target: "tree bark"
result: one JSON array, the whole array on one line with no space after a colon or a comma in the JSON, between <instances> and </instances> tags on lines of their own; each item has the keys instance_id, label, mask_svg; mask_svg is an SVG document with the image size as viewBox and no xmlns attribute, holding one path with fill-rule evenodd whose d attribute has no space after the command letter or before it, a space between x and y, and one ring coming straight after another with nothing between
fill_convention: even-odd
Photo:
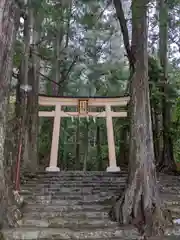
<instances>
[{"instance_id":1,"label":"tree bark","mask_svg":"<svg viewBox=\"0 0 180 240\"><path fill-rule=\"evenodd\" d=\"M12 68L13 49L14 43L19 21L19 9L15 1L11 0L2 0L0 3L0 184L0 207L1 205L0 212L0 228L4 224L12 225L16 224L14 222L15 218L13 218L13 214L10 209L10 205L12 204L12 181L10 187L9 183L10 177L6 175L6 162L4 156L5 141L7 122L6 116L7 112L8 102L8 95L10 87L10 83Z\"/></svg>"},{"instance_id":2,"label":"tree bark","mask_svg":"<svg viewBox=\"0 0 180 240\"><path fill-rule=\"evenodd\" d=\"M24 31L23 29L24 37L24 46L23 57L21 63L20 69L19 78L20 103L20 116L21 122L20 131L22 131L22 143L23 147L22 154L22 163L23 169L28 169L30 165L29 153L28 148L28 126L28 116L29 118L28 113L27 96L25 92L25 90L20 88L20 84L27 86L28 84L29 63L30 47L30 38L31 26L30 11L29 6L30 0L28 0L28 4L26 7L26 17L24 20Z\"/></svg>"},{"instance_id":3,"label":"tree bark","mask_svg":"<svg viewBox=\"0 0 180 240\"><path fill-rule=\"evenodd\" d=\"M132 76L134 72L134 65L135 61L133 53L131 47L130 41L128 28L127 23L123 9L122 1L120 0L113 0L116 12L117 18L118 18L121 29L121 30L123 37L124 44L127 55L127 57L129 64L130 75L128 81L126 92L127 93L129 94L130 88L130 84ZM130 127L128 122L128 125L124 125L122 129L120 134L121 136L121 141L120 152L118 162L119 160L120 166L125 163L125 165L127 165L129 157L129 149L127 148L128 136L130 130L129 129ZM128 107L128 118L129 116L129 105Z\"/></svg>"},{"instance_id":4,"label":"tree bark","mask_svg":"<svg viewBox=\"0 0 180 240\"><path fill-rule=\"evenodd\" d=\"M132 53L134 56L135 61L134 68L134 72L131 81L130 91L131 93L131 101L130 105L131 109L130 142L130 156L129 163L128 186L123 195L123 196L118 199L111 213L117 221L118 221L122 224L134 224L138 229L141 235L146 239L147 236L155 235L159 235L163 233L163 225L164 221L161 209L158 192L154 160L154 153L152 129L150 103L149 94L148 71L147 35L147 8L148 0L132 0Z\"/></svg>"},{"instance_id":5,"label":"tree bark","mask_svg":"<svg viewBox=\"0 0 180 240\"><path fill-rule=\"evenodd\" d=\"M174 160L173 149L173 143L170 130L171 120L171 115L170 113L171 105L168 100L168 69L168 60L167 56L168 50L168 5L167 1L163 0L159 0L159 30L160 28L159 35L159 56L162 69L163 73L162 82L163 86L162 87L162 110L163 132L163 145L162 158L160 163L159 164L158 168L161 170L176 171L176 165Z\"/></svg>"},{"instance_id":6,"label":"tree bark","mask_svg":"<svg viewBox=\"0 0 180 240\"><path fill-rule=\"evenodd\" d=\"M124 45L126 50L127 56L129 63L129 65L131 73L132 74L134 70L134 60L135 62L134 56L132 52L130 43L129 39L129 35L127 26L127 22L125 18L125 17L121 0L113 0L116 11L116 14L120 24L121 30L123 37Z\"/></svg>"},{"instance_id":7,"label":"tree bark","mask_svg":"<svg viewBox=\"0 0 180 240\"><path fill-rule=\"evenodd\" d=\"M31 29L33 29L32 35L31 52L31 65L29 69L28 76L28 82L31 87L32 85L32 90L29 95L28 114L28 159L30 160L30 164L29 169L31 169L31 171L35 171L38 167L38 126L39 118L38 113L39 107L38 103L39 85L39 74L38 74L40 66L40 60L37 56L37 50L38 52L37 43L39 42L40 38L40 34L39 32L42 20L40 17L35 15L33 10L32 8L30 12L31 16L30 15L31 23Z\"/></svg>"}]
</instances>

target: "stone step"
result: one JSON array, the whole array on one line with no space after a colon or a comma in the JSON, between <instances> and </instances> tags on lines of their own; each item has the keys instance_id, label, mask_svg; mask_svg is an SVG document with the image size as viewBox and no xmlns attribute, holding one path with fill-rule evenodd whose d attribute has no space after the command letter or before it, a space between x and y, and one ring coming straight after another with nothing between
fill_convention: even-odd
<instances>
[{"instance_id":1,"label":"stone step","mask_svg":"<svg viewBox=\"0 0 180 240\"><path fill-rule=\"evenodd\" d=\"M80 183L73 182L65 183L58 182L38 183L31 183L29 182L21 184L21 186L20 186L22 190L27 189L25 190L32 189L34 192L34 190L38 190L43 188L48 190L49 189L59 189L63 188L78 189L83 189L88 188L93 190L108 189L116 189L121 188L126 186L126 181L119 183L112 182L106 183L91 183L93 182L87 183L78 182ZM161 184L158 188L162 191L172 192L177 193L175 192L180 192L180 184L179 182L179 186L175 186L167 187L165 185Z\"/></svg>"},{"instance_id":2,"label":"stone step","mask_svg":"<svg viewBox=\"0 0 180 240\"><path fill-rule=\"evenodd\" d=\"M34 182L29 182L21 184L21 186L32 187L53 187L51 186L58 187L116 187L120 185L125 186L126 182L124 181L118 183L116 182L106 182L108 183L100 182L90 182L84 183L80 181L81 182L76 182L71 181L67 182L44 182L40 183Z\"/></svg>"},{"instance_id":3,"label":"stone step","mask_svg":"<svg viewBox=\"0 0 180 240\"><path fill-rule=\"evenodd\" d=\"M112 206L112 200L100 201L90 201L89 204L86 200L86 202L80 201L73 201L60 200L56 201L52 201L39 203L29 203L24 205L23 210L24 213L36 213L43 212L46 216L46 212L48 216L51 212L53 217L55 215L60 216L66 212L77 212L77 216L79 211L82 212L89 214L89 212L98 212L104 214L101 212L106 212L107 214ZM164 201L164 202L167 209L171 210L174 217L179 217L180 215L180 202L169 200Z\"/></svg>"},{"instance_id":4,"label":"stone step","mask_svg":"<svg viewBox=\"0 0 180 240\"><path fill-rule=\"evenodd\" d=\"M51 185L53 184L70 186L74 185L75 187L76 185L83 186L88 186L92 185L104 186L108 185L109 186L115 186L118 184L125 184L126 182L126 178L119 178L121 179L109 180L105 181L105 180L100 181L94 180L95 181L89 180L69 180L61 180L55 179L35 180L28 180L21 183L22 185L24 184L36 186L37 184L44 185ZM169 180L166 184L165 180L160 180L159 182L160 186L162 186L171 189L178 189L180 188L179 183L180 185L180 181L173 183Z\"/></svg>"},{"instance_id":5,"label":"stone step","mask_svg":"<svg viewBox=\"0 0 180 240\"><path fill-rule=\"evenodd\" d=\"M128 175L127 174L128 171L126 170L121 169L121 171L119 172L114 172L96 171L69 171L51 172L47 172L43 171L34 173L28 173L30 172L23 173L23 176L27 177L31 177L46 176L63 176L61 177L68 176L86 176L84 177L93 176L91 177L98 176L108 177L115 176L122 176L120 175L124 174Z\"/></svg>"},{"instance_id":6,"label":"stone step","mask_svg":"<svg viewBox=\"0 0 180 240\"><path fill-rule=\"evenodd\" d=\"M125 179L120 181L116 181L102 182L104 181L98 182L91 182L85 181L87 182L79 181L44 181L40 182L32 181L28 181L25 183L21 183L21 186L32 185L33 187L39 185L46 185L51 186L53 185L62 186L64 185L68 187L75 186L105 186L116 186L120 184L121 185L125 185L126 183ZM159 183L158 184L160 189L166 189L179 190L180 188L180 182L177 183L173 185L174 184L170 184L168 185L162 182L161 182Z\"/></svg>"},{"instance_id":7,"label":"stone step","mask_svg":"<svg viewBox=\"0 0 180 240\"><path fill-rule=\"evenodd\" d=\"M38 191L36 191L32 189L25 189L20 191L20 194L25 197L37 196L38 197L58 197L65 196L69 197L72 196L76 197L87 196L94 196L101 197L110 195L111 196L113 195L114 197L118 196L123 193L122 192L124 188L123 187L116 189L105 189L107 190L101 189L96 189L96 190L88 188L89 189L83 188L85 189L79 189L79 191L72 189L58 188L60 189L42 189ZM162 198L166 197L176 199L180 199L180 192L172 192L163 190L163 192L161 189L160 194Z\"/></svg>"},{"instance_id":8,"label":"stone step","mask_svg":"<svg viewBox=\"0 0 180 240\"><path fill-rule=\"evenodd\" d=\"M78 204L79 200L81 202L88 202L88 203L92 201L93 202L101 202L109 200L113 201L115 200L114 193L108 193L105 195L98 194L86 195L73 196L75 195L58 195L60 196L54 195L43 195L27 196L23 196L24 200L24 202L28 203L33 202L41 203L44 201L48 202L52 201L54 202L58 202L59 199L60 203L62 202L60 201L68 201L69 203L74 202L74 203L77 202Z\"/></svg>"},{"instance_id":9,"label":"stone step","mask_svg":"<svg viewBox=\"0 0 180 240\"><path fill-rule=\"evenodd\" d=\"M125 187L126 181L124 180L120 182L87 182L78 181L80 182L71 181L67 182L69 181L64 182L60 181L53 181L31 182L29 181L25 183L21 183L21 186L25 186L34 187L38 186L39 187L53 187L51 186L60 187L91 187L89 186L96 187L116 187L120 185Z\"/></svg>"},{"instance_id":10,"label":"stone step","mask_svg":"<svg viewBox=\"0 0 180 240\"><path fill-rule=\"evenodd\" d=\"M39 175L31 176L21 176L21 179L23 180L25 179L30 180L34 180L49 179L47 180L53 179L57 179L61 180L62 179L79 180L84 180L88 179L95 180L103 180L116 179L127 178L128 176L128 174L126 173L122 173L120 174L102 175L95 174L95 175L88 176L88 175L68 175L50 174ZM162 175L158 176L157 175L157 180L163 180L168 183L168 181L175 182L173 183L180 181L180 176Z\"/></svg>"},{"instance_id":11,"label":"stone step","mask_svg":"<svg viewBox=\"0 0 180 240\"><path fill-rule=\"evenodd\" d=\"M91 212L88 208L88 211L86 210L83 211L83 209L77 212L75 211L77 210L67 211L49 211L47 212L46 210L38 211L31 211L23 213L23 220L26 219L40 220L43 219L50 220L53 218L61 217L71 219L80 219L88 219L89 221L100 220L105 220L109 219L108 213L110 209L110 205L109 208L108 206L105 212L103 207L102 211L92 211L94 210L93 208ZM179 206L178 211L176 210L177 208L170 207L169 210L171 210L172 218L175 219L179 219L180 217L180 208Z\"/></svg>"},{"instance_id":12,"label":"stone step","mask_svg":"<svg viewBox=\"0 0 180 240\"><path fill-rule=\"evenodd\" d=\"M35 181L40 180L52 180L50 179L59 180L72 180L70 181L77 180L91 180L95 181L104 180L104 181L113 180L127 179L128 175L129 174L119 174L121 175L117 175L101 176L96 175L92 176L73 176L53 175L46 175L30 177L25 176L21 177L21 180L31 180ZM157 178L157 179L161 181L161 180L166 182L167 184L170 180L171 183L176 183L180 181L180 176L176 177L166 175L162 175Z\"/></svg>"},{"instance_id":13,"label":"stone step","mask_svg":"<svg viewBox=\"0 0 180 240\"><path fill-rule=\"evenodd\" d=\"M58 188L56 187L42 188L37 189L37 187L35 188L30 188L26 186L22 186L21 189L20 194L26 195L34 193L35 194L55 193L60 194L70 194L68 193L75 194L85 194L90 193L88 194L101 192L116 191L117 193L117 189L124 189L124 186L113 187L109 188L105 187L84 187L80 188L76 187L63 187L65 186Z\"/></svg>"},{"instance_id":14,"label":"stone step","mask_svg":"<svg viewBox=\"0 0 180 240\"><path fill-rule=\"evenodd\" d=\"M126 174L120 174L122 175L108 176L97 176L99 175L91 176L63 176L53 175L55 176L47 175L42 176L28 177L25 176L20 178L23 180L27 180L25 179L29 180L31 179L33 180L52 179L67 180L65 179L72 180L83 180L87 179L90 180L90 179L94 181L103 180L107 180L105 181L115 179L127 178L128 175ZM174 181L178 179L173 179Z\"/></svg>"},{"instance_id":15,"label":"stone step","mask_svg":"<svg viewBox=\"0 0 180 240\"><path fill-rule=\"evenodd\" d=\"M20 195L27 199L30 198L35 197L39 198L44 197L50 198L48 197L57 198L61 198L68 197L66 198L77 197L81 197L85 196L86 197L90 196L95 197L95 196L99 198L99 197L110 196L116 196L117 192L118 191L112 190L107 192L101 192L99 191L95 192L91 192L87 193L88 192L76 193L72 193L56 192L48 191L50 192L44 192L42 191L38 193L30 192L21 192ZM119 194L122 193L123 190L119 190L118 192Z\"/></svg>"},{"instance_id":16,"label":"stone step","mask_svg":"<svg viewBox=\"0 0 180 240\"><path fill-rule=\"evenodd\" d=\"M21 178L22 181L26 181L30 180L34 181L51 180L68 181L81 181L79 180L88 181L110 181L115 180L120 181L122 179L127 179L127 177L128 175L123 174L119 176L111 176L107 177L101 176L90 176L92 177L86 176L68 176L48 176L34 177L28 178L30 177L25 177ZM173 181L175 181L174 179Z\"/></svg>"},{"instance_id":17,"label":"stone step","mask_svg":"<svg viewBox=\"0 0 180 240\"><path fill-rule=\"evenodd\" d=\"M78 189L81 191L73 191L73 189L71 189L67 192L60 189L59 189L52 191L52 189L46 190L42 189L42 190L38 192L36 190L36 192L32 190L30 191L22 191L21 190L20 195L27 198L32 196L35 197L43 197L41 196L48 197L63 197L65 196L70 197L74 196L75 197L90 196L94 196L101 197L111 195L115 196L117 194L121 194L123 190L123 188L119 189L118 188L118 192L117 189L112 189L108 191L107 189L105 190L90 190L88 191L84 189Z\"/></svg>"},{"instance_id":18,"label":"stone step","mask_svg":"<svg viewBox=\"0 0 180 240\"><path fill-rule=\"evenodd\" d=\"M24 203L29 204L59 204L60 206L64 206L69 205L73 203L77 205L82 204L89 204L98 203L105 204L105 202L109 202L113 200L109 199L110 200L105 199L99 199L90 197L86 197L82 198L74 197L73 196L70 198L66 198L66 196L63 200L63 198L48 198L30 199L26 199L25 198Z\"/></svg>"},{"instance_id":19,"label":"stone step","mask_svg":"<svg viewBox=\"0 0 180 240\"><path fill-rule=\"evenodd\" d=\"M24 201L27 202L36 202L49 201L67 200L67 201L71 200L82 201L89 201L87 202L94 201L103 201L107 199L111 199L115 196L114 195L113 193L109 193L103 194L103 195L99 193L100 194L95 194L89 195L91 194L81 195L62 195L40 195L24 196Z\"/></svg>"},{"instance_id":20,"label":"stone step","mask_svg":"<svg viewBox=\"0 0 180 240\"><path fill-rule=\"evenodd\" d=\"M53 200L54 201L59 200L63 200L72 201L70 200L81 201L104 201L108 199L109 200L115 201L115 200L119 195L119 194L121 195L123 190L118 190L118 194L119 193L117 196L115 191L104 192L94 193L87 194L89 193L75 194L70 194L58 193L60 194L53 193L49 193L43 194L45 193L33 194L21 194L21 196L23 196L25 202L37 201L38 202L45 201L49 201ZM173 202L180 202L180 194L172 194L160 193L160 195L162 202L167 200Z\"/></svg>"},{"instance_id":21,"label":"stone step","mask_svg":"<svg viewBox=\"0 0 180 240\"><path fill-rule=\"evenodd\" d=\"M38 181L40 180L35 181L29 180L22 182L21 181L21 185L29 185L36 186L37 184L40 185L53 185L57 184L57 186L63 186L61 185L70 186L97 186L95 185L102 186L116 186L119 184L126 184L126 179L115 180L109 181L111 180L105 181L97 181L85 180L87 181L79 180L75 181L71 180L56 180L50 179L52 180L46 180ZM180 182L168 184L162 181L161 181L158 183L160 188L173 189L173 190L180 189Z\"/></svg>"},{"instance_id":22,"label":"stone step","mask_svg":"<svg viewBox=\"0 0 180 240\"><path fill-rule=\"evenodd\" d=\"M106 179L104 180L113 179L127 178L128 174L121 173L123 174L115 175L102 176L98 175L87 176L83 175L85 176L82 176L78 175L80 176L64 175L45 175L30 177L26 176L22 176L21 178L22 180L25 179L33 179L31 180L38 179L36 180L45 179L62 179L79 180L87 179L96 180L101 180ZM180 178L172 179L171 177L172 181L175 181L179 179ZM159 178L163 178L165 177L161 177Z\"/></svg>"},{"instance_id":23,"label":"stone step","mask_svg":"<svg viewBox=\"0 0 180 240\"><path fill-rule=\"evenodd\" d=\"M88 191L84 189L78 192L79 191L73 191L73 189L69 190L69 192L59 189L42 189L38 191L28 190L22 190L20 193L20 195L24 197L24 199L28 199L43 198L43 197L49 199L49 198L60 199L65 199L74 198L78 199L82 198L86 198L90 197L95 198L112 197L115 199L116 198L120 195L121 195L124 189L123 187L121 188L116 189L96 190L90 190ZM160 191L160 195L162 199L170 198L174 200L180 200L180 192Z\"/></svg>"},{"instance_id":24,"label":"stone step","mask_svg":"<svg viewBox=\"0 0 180 240\"><path fill-rule=\"evenodd\" d=\"M67 197L67 196L56 197L50 196L38 196L26 197L24 198L24 202L27 204L59 204L60 206L74 204L78 205L81 204L98 204L96 203L103 204L111 204L114 200L114 196L109 194L109 196L98 196L94 195L80 196L81 197L76 196L76 197L72 195L72 196ZM180 197L179 199L177 198L173 199L163 198L163 202L168 202L167 204L171 206L171 205L175 205L180 204Z\"/></svg>"},{"instance_id":25,"label":"stone step","mask_svg":"<svg viewBox=\"0 0 180 240\"><path fill-rule=\"evenodd\" d=\"M11 229L3 230L2 232L6 240L38 240L36 239L43 240L51 240L49 239L57 240L66 240L70 239L89 240L99 240L106 239L111 240L115 239L124 240L137 240L139 237L137 230L131 227L125 227L121 228L121 227L114 228L96 229L96 230L92 232L86 229L82 229L79 231L72 231L71 229L45 228L40 228L36 227L38 228L23 228ZM180 231L180 226L172 228L172 227L167 228L165 232L165 237L158 238L159 240L168 239L179 239ZM157 238L153 238L155 239L157 240Z\"/></svg>"},{"instance_id":26,"label":"stone step","mask_svg":"<svg viewBox=\"0 0 180 240\"><path fill-rule=\"evenodd\" d=\"M111 188L100 188L102 187L98 188L99 187L93 188L92 186L79 188L80 187L70 187L72 188L66 187L60 187L58 188L53 186L53 188L49 187L50 188L30 188L27 186L23 186L23 188L21 188L20 194L24 196L32 196L30 195L37 196L64 196L62 195L70 196L68 195L80 196L85 195L83 196L90 195L101 195L103 196L108 194L109 192L111 196L112 194L112 192L115 196L119 196L119 194L121 194L124 189L124 186L120 186ZM177 199L180 198L180 191L173 191L162 189L160 191L161 196L165 196L175 198Z\"/></svg>"},{"instance_id":27,"label":"stone step","mask_svg":"<svg viewBox=\"0 0 180 240\"><path fill-rule=\"evenodd\" d=\"M36 195L59 194L66 194L68 195L71 191L71 193L76 195L80 194L84 194L85 195L89 193L90 194L96 194L102 192L111 192L116 193L116 195L120 194L124 188L124 186L117 186L119 187L114 187L96 188L91 187L85 188L70 187L72 188L63 187L52 187L54 188L48 187L50 188L44 187L39 187L33 188L25 187L21 188L20 192L19 193L24 196L27 195L32 195L32 194Z\"/></svg>"},{"instance_id":28,"label":"stone step","mask_svg":"<svg viewBox=\"0 0 180 240\"><path fill-rule=\"evenodd\" d=\"M73 209L72 209L69 211L51 211L47 212L46 209L45 209L41 211L31 211L23 213L23 218L30 219L32 218L36 220L41 219L46 219L48 220L53 218L60 217L66 218L75 219L79 218L92 220L93 219L109 219L108 212L108 210L111 208L105 209L103 207L102 211L99 211L99 208L96 212L94 209L88 209L84 208L84 209L77 211Z\"/></svg>"},{"instance_id":29,"label":"stone step","mask_svg":"<svg viewBox=\"0 0 180 240\"><path fill-rule=\"evenodd\" d=\"M107 187L105 188L95 188L91 187L79 188L69 188L65 187L57 188L44 188L36 190L32 188L27 188L21 189L20 194L23 196L45 196L49 195L54 196L64 196L64 195L68 196L73 195L73 196L90 195L107 195L108 193L117 195L121 194L124 188L123 186L119 186L118 188L112 188L108 189ZM166 195L180 197L180 191L173 191L162 189L160 191L161 196L162 195Z\"/></svg>"},{"instance_id":30,"label":"stone step","mask_svg":"<svg viewBox=\"0 0 180 240\"><path fill-rule=\"evenodd\" d=\"M122 175L126 175L127 177L128 171L127 169L121 169L121 171L119 172L114 172L96 171L69 171L51 172L47 172L43 171L34 173L25 172L27 173L21 173L21 176L26 177L32 178L33 177L40 177L45 176L45 177L49 176L51 177L55 176L66 177L121 177ZM160 177L165 178L169 178L173 180L180 179L180 174L175 176L175 175L170 174L158 173L157 176Z\"/></svg>"},{"instance_id":31,"label":"stone step","mask_svg":"<svg viewBox=\"0 0 180 240\"><path fill-rule=\"evenodd\" d=\"M83 218L101 219L105 219L109 218L108 215L108 213L112 206L112 203L110 203L105 205L99 204L97 204L91 208L89 204L87 209L87 205L83 205L81 206L85 208L80 209L82 210L76 211L76 208L72 209L69 210L71 211L63 211L63 207L60 211L53 212L49 214L49 212L46 212L46 206L43 210L41 206L40 208L40 212L42 209L42 214L38 212L37 211L37 210L39 206L37 204L37 209L36 207L34 212L32 208L31 207L31 212L26 211L25 215L22 216L28 216L32 218L33 215L35 218L36 219L40 219L45 217L48 219L53 217L54 216L66 217L77 218L79 217L85 219ZM166 205L166 209L169 209L171 212L174 219L180 218L180 203L177 205ZM77 205L78 210L79 209L79 205ZM27 209L25 206L24 208L27 210ZM33 206L35 205L30 205Z\"/></svg>"},{"instance_id":32,"label":"stone step","mask_svg":"<svg viewBox=\"0 0 180 240\"><path fill-rule=\"evenodd\" d=\"M58 195L62 194L67 194L67 195L71 193L71 196L73 193L76 197L79 194L93 194L109 192L109 191L114 192L116 191L118 194L117 190L121 190L121 192L123 188L124 190L124 186L118 186L118 188L116 187L109 188L105 187L101 188L89 187L84 187L80 188L74 187L75 188L71 187L71 188L66 187L54 188L56 187L50 188L43 188L39 189L35 188L26 188L28 187L21 188L20 193L20 194L27 195L31 195L33 192L34 196L36 193L37 195L42 194L53 193ZM165 192L169 192L171 191L167 191Z\"/></svg>"},{"instance_id":33,"label":"stone step","mask_svg":"<svg viewBox=\"0 0 180 240\"><path fill-rule=\"evenodd\" d=\"M128 173L124 171L111 173L103 172L79 172L73 171L75 172L70 172L66 171L68 172L48 172L32 174L21 174L21 179L31 179L50 178L73 178L71 179L80 178L87 178L91 179L104 178L104 179L111 178L116 178L127 177L128 175ZM168 180L169 179L172 181L176 181L180 180L180 175L176 176L164 174L160 174L156 176L158 177L157 178Z\"/></svg>"},{"instance_id":34,"label":"stone step","mask_svg":"<svg viewBox=\"0 0 180 240\"><path fill-rule=\"evenodd\" d=\"M101 191L100 190L94 193L89 191L89 193L87 192L74 192L72 191L68 193L64 193L59 192L60 190L56 192L46 192L45 194L44 190L40 191L38 192L40 193L36 193L32 191L27 191L21 194L26 202L37 202L48 201L46 202L52 201L65 200L69 201L73 200L78 201L103 201L108 199L109 200L114 200L122 193L123 189L119 189L117 190L109 190L105 192ZM176 193L164 192L160 193L162 201L167 200L173 202L180 202L180 194Z\"/></svg>"},{"instance_id":35,"label":"stone step","mask_svg":"<svg viewBox=\"0 0 180 240\"><path fill-rule=\"evenodd\" d=\"M33 180L29 180L21 182L21 184L38 184L36 183L41 184L48 184L57 183L62 185L63 184L70 184L79 185L77 184L83 185L90 184L94 185L92 184L107 185L112 184L112 185L116 184L125 183L126 181L126 179L124 179L120 178L119 180L115 179L116 180L106 180L108 181L102 180L69 180L71 179L67 180L50 179L31 181Z\"/></svg>"},{"instance_id":36,"label":"stone step","mask_svg":"<svg viewBox=\"0 0 180 240\"><path fill-rule=\"evenodd\" d=\"M67 228L73 230L87 229L93 230L92 229L104 228L108 227L110 228L117 227L119 223L113 222L108 218L104 219L95 219L91 220L87 218L78 217L73 219L70 217L64 216L62 217L55 217L47 219L42 219L24 218L22 220L18 221L19 226L22 227L30 227L57 228Z\"/></svg>"},{"instance_id":37,"label":"stone step","mask_svg":"<svg viewBox=\"0 0 180 240\"><path fill-rule=\"evenodd\" d=\"M79 203L79 206L76 201L74 204L72 200L71 203L70 203L66 201L62 201L61 203L62 205L56 203L40 204L28 204L23 207L23 213L36 212L47 212L47 213L51 212L55 212L58 214L62 212L79 211L83 211L92 212L96 211L103 212L107 212L110 210L111 206L109 203L109 205L105 205L97 203L92 203L91 201L91 204L85 203L86 204Z\"/></svg>"},{"instance_id":38,"label":"stone step","mask_svg":"<svg viewBox=\"0 0 180 240\"><path fill-rule=\"evenodd\" d=\"M35 191L44 190L42 189L49 191L49 190L60 191L66 191L67 189L67 188L73 191L81 191L86 190L88 188L90 190L98 190L100 191L107 190L107 191L112 189L113 190L122 189L120 188L125 188L125 184L111 185L104 185L106 186L100 185L102 186L96 185L97 186L93 185L72 185L74 184L68 185L53 184L49 185L45 184L33 185L25 184L27 185L22 185L21 188L22 192L24 190L28 191L27 190L31 191L30 190L34 192Z\"/></svg>"},{"instance_id":39,"label":"stone step","mask_svg":"<svg viewBox=\"0 0 180 240\"><path fill-rule=\"evenodd\" d=\"M87 240L115 239L137 239L138 234L136 229L132 229L131 227L122 229L123 228L115 228L97 229L93 232L86 229L79 231L72 231L71 229L45 228L41 228L38 227L34 228L24 228L4 230L3 233L6 240L37 240L35 239L44 240L51 240L49 239L58 240L78 239L80 240L89 239Z\"/></svg>"}]
</instances>

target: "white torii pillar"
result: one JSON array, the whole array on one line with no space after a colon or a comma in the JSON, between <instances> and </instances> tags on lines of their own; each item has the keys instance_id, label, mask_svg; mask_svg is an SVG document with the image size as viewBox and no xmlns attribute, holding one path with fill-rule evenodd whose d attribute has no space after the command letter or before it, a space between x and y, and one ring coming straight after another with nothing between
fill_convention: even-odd
<instances>
[{"instance_id":1,"label":"white torii pillar","mask_svg":"<svg viewBox=\"0 0 180 240\"><path fill-rule=\"evenodd\" d=\"M59 142L60 128L61 114L60 116L61 109L61 105L57 104L55 107L55 112L53 128L52 141L51 149L50 160L49 167L46 168L46 171L52 172L56 172L60 171L60 168L58 166L57 168L58 151Z\"/></svg>"},{"instance_id":2,"label":"white torii pillar","mask_svg":"<svg viewBox=\"0 0 180 240\"><path fill-rule=\"evenodd\" d=\"M116 159L116 155L115 146L114 137L113 124L111 112L111 107L110 105L106 105L105 107L106 111L106 118L107 134L108 143L109 157L109 166L108 166L106 171L109 172L118 172L120 171L120 167L117 166Z\"/></svg>"}]
</instances>

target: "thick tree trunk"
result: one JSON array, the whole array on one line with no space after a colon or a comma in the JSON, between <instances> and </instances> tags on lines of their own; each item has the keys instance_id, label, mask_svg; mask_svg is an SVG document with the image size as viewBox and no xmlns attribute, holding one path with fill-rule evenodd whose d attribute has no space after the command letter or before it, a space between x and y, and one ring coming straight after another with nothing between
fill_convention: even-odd
<instances>
[{"instance_id":1,"label":"thick tree trunk","mask_svg":"<svg viewBox=\"0 0 180 240\"><path fill-rule=\"evenodd\" d=\"M8 184L11 177L6 175L6 162L4 158L5 139L7 123L6 118L8 103L8 94L10 87L10 83L12 67L13 47L16 32L18 27L19 19L19 12L18 7L13 0L2 0L0 3L0 184L0 227L1 227L3 223L7 223L9 225L14 225L15 223L14 221L15 219L9 207L9 204L12 204L12 192L11 186Z\"/></svg>"},{"instance_id":2,"label":"thick tree trunk","mask_svg":"<svg viewBox=\"0 0 180 240\"><path fill-rule=\"evenodd\" d=\"M163 131L163 145L162 158L160 163L158 167L161 170L176 171L176 165L174 160L173 149L173 143L170 130L171 121L170 112L171 106L169 102L168 101L168 68L168 60L167 56L168 50L168 5L167 1L163 0L159 0L159 27L160 31L159 36L159 53L160 61L163 72L163 77L162 81L163 85L162 90L162 109Z\"/></svg>"},{"instance_id":3,"label":"thick tree trunk","mask_svg":"<svg viewBox=\"0 0 180 240\"><path fill-rule=\"evenodd\" d=\"M24 21L24 53L22 63L21 73L22 81L23 85L27 86L28 84L29 63L30 50L31 24L30 8L26 7L26 15L27 15ZM23 165L25 169L28 169L30 165L29 153L28 149L29 141L28 120L29 115L28 113L29 107L26 100L26 96L22 97L21 106L22 129L23 153ZM30 1L31 0L28 0L28 4ZM23 92L24 92L24 90L20 90Z\"/></svg>"},{"instance_id":4,"label":"thick tree trunk","mask_svg":"<svg viewBox=\"0 0 180 240\"><path fill-rule=\"evenodd\" d=\"M20 100L18 101L21 105L21 115L22 120L23 146L23 170L28 171L34 172L37 168L38 156L38 149L37 151L38 145L37 141L38 133L38 104L39 82L39 77L37 73L39 72L39 60L37 56L37 46L36 44L39 40L40 36L38 32L42 19L38 16L34 16L34 10L30 7L26 10L27 16L24 22L24 56L21 64L19 78L19 85L22 84L31 86L31 90L28 94L27 99L28 97L27 103L22 95L22 91L18 90L17 92L19 96Z\"/></svg>"},{"instance_id":5,"label":"thick tree trunk","mask_svg":"<svg viewBox=\"0 0 180 240\"><path fill-rule=\"evenodd\" d=\"M164 220L162 216L157 185L156 174L154 162L154 154L152 128L149 93L148 72L147 36L147 21L146 23L147 8L148 0L132 0L132 52L134 55L135 62L134 67L134 73L131 82L131 115L130 138L130 157L129 164L128 187L121 198L116 203L115 208L115 219L122 224L135 224L137 227L141 235L148 236L162 233L162 224Z\"/></svg>"},{"instance_id":6,"label":"thick tree trunk","mask_svg":"<svg viewBox=\"0 0 180 240\"><path fill-rule=\"evenodd\" d=\"M57 84L58 82L58 88L56 84L55 89L55 94L58 95L63 95L63 93L64 89L62 89L61 82L62 78L61 73L61 63L63 63L62 54L63 45L64 29L64 5L62 1L59 2L61 2L61 6L59 9L59 13L61 17L60 18L58 22L57 29L57 35L55 41L55 49L54 47L55 53L54 52L55 58L55 80ZM59 7L59 5L57 2L57 7Z\"/></svg>"},{"instance_id":7,"label":"thick tree trunk","mask_svg":"<svg viewBox=\"0 0 180 240\"><path fill-rule=\"evenodd\" d=\"M40 35L39 31L41 23L41 19L37 16L34 16L34 12L32 8L30 12L31 16L31 29L33 29L32 39L31 50L32 54L31 55L31 66L28 73L28 82L31 87L32 85L32 90L29 95L28 114L28 157L30 164L29 169L31 169L31 171L35 171L38 167L38 124L39 120L38 113L39 107L38 103L39 85L39 76L38 74L40 66L40 61L38 57L37 56L37 44L40 39Z\"/></svg>"}]
</instances>

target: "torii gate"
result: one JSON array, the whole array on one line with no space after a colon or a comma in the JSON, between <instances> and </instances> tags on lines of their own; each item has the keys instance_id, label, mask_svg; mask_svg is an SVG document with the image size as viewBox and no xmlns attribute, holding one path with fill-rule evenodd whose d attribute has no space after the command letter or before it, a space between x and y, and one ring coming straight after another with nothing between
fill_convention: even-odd
<instances>
[{"instance_id":1,"label":"torii gate","mask_svg":"<svg viewBox=\"0 0 180 240\"><path fill-rule=\"evenodd\" d=\"M105 117L106 119L107 135L109 155L109 165L107 168L107 172L119 172L121 167L117 166L116 159L115 147L114 138L113 124L112 117L127 117L127 112L124 110L118 112L112 111L112 107L116 106L120 106L122 107L126 106L130 99L128 96L120 97L72 97L66 96L60 97L41 95L39 95L39 106L55 106L55 111L39 111L39 117L53 117L54 119L52 139L49 167L46 168L46 171L56 172L61 170L57 165L60 128L61 118L64 117L88 117L86 118L93 117ZM66 112L62 110L62 106L74 106L78 107L78 112ZM89 112L89 107L105 107L105 111L99 112Z\"/></svg>"}]
</instances>

